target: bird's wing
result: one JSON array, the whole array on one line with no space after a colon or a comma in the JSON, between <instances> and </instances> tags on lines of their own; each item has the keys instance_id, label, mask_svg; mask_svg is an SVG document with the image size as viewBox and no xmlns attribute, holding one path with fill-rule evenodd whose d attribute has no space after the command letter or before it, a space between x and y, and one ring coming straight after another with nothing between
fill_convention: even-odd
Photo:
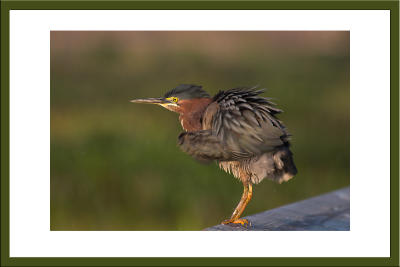
<instances>
[{"instance_id":1,"label":"bird's wing","mask_svg":"<svg viewBox=\"0 0 400 267\"><path fill-rule=\"evenodd\" d=\"M188 132L182 132L178 138L178 143L181 149L196 159L202 162L208 162L214 160L230 160L233 156L224 147L217 137L213 135L211 130L200 130L202 131Z\"/></svg>"},{"instance_id":2,"label":"bird's wing","mask_svg":"<svg viewBox=\"0 0 400 267\"><path fill-rule=\"evenodd\" d=\"M284 125L274 115L283 111L274 107L275 104L268 98L257 96L264 91L260 90L241 88L237 88L226 91L219 92L214 98L214 102L219 104L213 108L209 107L214 111L204 114L209 117L213 113L212 120L208 119L209 126L213 136L217 137L222 145L230 154L240 158L244 158L249 157L273 150L276 147L284 144L288 141L289 135L286 131ZM204 123L202 127L208 127Z\"/></svg>"}]
</instances>

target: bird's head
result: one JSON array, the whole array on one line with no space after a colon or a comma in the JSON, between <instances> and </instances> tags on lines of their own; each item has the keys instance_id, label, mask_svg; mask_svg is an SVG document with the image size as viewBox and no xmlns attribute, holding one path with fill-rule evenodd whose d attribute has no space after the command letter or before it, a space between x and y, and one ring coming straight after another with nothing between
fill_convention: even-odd
<instances>
[{"instance_id":1,"label":"bird's head","mask_svg":"<svg viewBox=\"0 0 400 267\"><path fill-rule=\"evenodd\" d=\"M154 98L140 99L130 100L134 103L139 103L156 104L161 106L171 111L182 113L189 107L196 103L196 99L197 100L204 98L210 99L209 93L203 90L201 86L185 84L182 84L177 87L167 92L164 97L158 98Z\"/></svg>"}]
</instances>

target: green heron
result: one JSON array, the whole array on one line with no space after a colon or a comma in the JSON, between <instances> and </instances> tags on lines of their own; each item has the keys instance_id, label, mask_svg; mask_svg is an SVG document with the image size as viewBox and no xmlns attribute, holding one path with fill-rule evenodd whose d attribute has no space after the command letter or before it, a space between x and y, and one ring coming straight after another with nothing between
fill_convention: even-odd
<instances>
[{"instance_id":1,"label":"green heron","mask_svg":"<svg viewBox=\"0 0 400 267\"><path fill-rule=\"evenodd\" d=\"M203 162L217 161L224 171L231 173L243 183L244 189L241 199L230 218L221 223L226 224L234 224L249 225L248 220L240 218L252 195L252 185L261 182L265 177L279 183L290 180L297 172L289 146L289 134L281 121L277 119L275 115L281 112L269 98L258 96L265 91L254 88L236 88L219 92L212 98L201 86L182 84L168 92L161 98L136 99L130 102L141 103L157 104L171 111L179 113L179 119L184 131L178 136L178 143L181 149L196 159Z\"/></svg>"}]
</instances>

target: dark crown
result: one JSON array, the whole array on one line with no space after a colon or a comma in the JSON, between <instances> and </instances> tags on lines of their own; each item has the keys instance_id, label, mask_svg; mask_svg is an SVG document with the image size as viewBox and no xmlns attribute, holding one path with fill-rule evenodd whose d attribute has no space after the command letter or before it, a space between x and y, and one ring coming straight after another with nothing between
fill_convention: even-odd
<instances>
[{"instance_id":1,"label":"dark crown","mask_svg":"<svg viewBox=\"0 0 400 267\"><path fill-rule=\"evenodd\" d=\"M185 99L204 98L209 98L210 96L207 92L202 89L202 86L193 85L187 84L181 84L175 88L170 91L166 93L164 97L166 98L174 96L178 97L180 99Z\"/></svg>"}]
</instances>

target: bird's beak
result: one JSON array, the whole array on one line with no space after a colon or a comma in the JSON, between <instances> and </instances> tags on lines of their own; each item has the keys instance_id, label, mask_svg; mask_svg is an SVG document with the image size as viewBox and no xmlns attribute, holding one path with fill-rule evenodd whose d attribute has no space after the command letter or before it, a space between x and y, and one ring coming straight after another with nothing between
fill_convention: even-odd
<instances>
[{"instance_id":1,"label":"bird's beak","mask_svg":"<svg viewBox=\"0 0 400 267\"><path fill-rule=\"evenodd\" d=\"M167 109L172 110L177 107L178 107L177 103L174 102L164 98L148 98L146 99L138 99L132 100L129 102L136 103L140 103L153 104L157 104Z\"/></svg>"},{"instance_id":2,"label":"bird's beak","mask_svg":"<svg viewBox=\"0 0 400 267\"><path fill-rule=\"evenodd\" d=\"M129 101L133 103L138 103L153 104L157 104L161 105L166 104L170 104L171 102L163 98L149 98L145 99L136 99Z\"/></svg>"}]
</instances>

